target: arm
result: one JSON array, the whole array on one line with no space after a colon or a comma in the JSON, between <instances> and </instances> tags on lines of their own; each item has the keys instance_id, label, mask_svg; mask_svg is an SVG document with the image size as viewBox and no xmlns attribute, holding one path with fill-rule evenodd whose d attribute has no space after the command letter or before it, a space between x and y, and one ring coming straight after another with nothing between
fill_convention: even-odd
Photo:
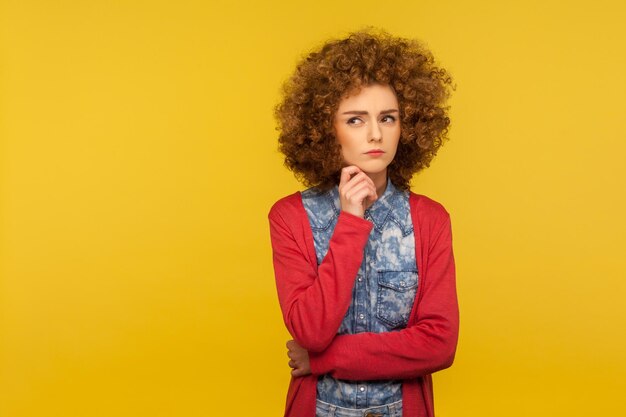
<instances>
[{"instance_id":1,"label":"arm","mask_svg":"<svg viewBox=\"0 0 626 417\"><path fill-rule=\"evenodd\" d=\"M434 237L430 245L428 257L428 277L423 283L421 298L418 305L418 318L414 324L402 330L383 333L362 333L336 336L330 345L322 352L309 352L311 372L316 375L330 373L333 378L351 380L401 379L412 378L432 373L450 366L454 358L458 336L458 309L455 282L455 271L452 247L450 221L447 213L444 220L434 231Z\"/></svg>"},{"instance_id":2,"label":"arm","mask_svg":"<svg viewBox=\"0 0 626 417\"><path fill-rule=\"evenodd\" d=\"M336 333L350 304L354 281L363 258L363 252L373 225L363 217L365 199L377 199L376 189L372 180L356 166L347 166L341 170L338 188L341 210L332 237L330 238L328 251L320 266L315 270L316 258L308 258L309 248L314 245L310 241L310 229L302 227L301 216L306 216L300 200L298 206L284 204L276 204L269 213L270 226L275 274L279 300L285 323L291 335L302 347L313 352L323 350L329 345Z\"/></svg>"},{"instance_id":3,"label":"arm","mask_svg":"<svg viewBox=\"0 0 626 417\"><path fill-rule=\"evenodd\" d=\"M312 352L322 351L329 345L336 333L350 304L354 281L363 258L363 251L373 225L368 221L348 213L341 211L329 245L328 252L316 271L307 258L305 240L302 236L305 230L295 232L299 239L295 237L287 216L275 205L270 212L269 217L275 275L279 300L285 324L289 332L299 345ZM292 217L292 222L301 220Z\"/></svg>"}]
</instances>

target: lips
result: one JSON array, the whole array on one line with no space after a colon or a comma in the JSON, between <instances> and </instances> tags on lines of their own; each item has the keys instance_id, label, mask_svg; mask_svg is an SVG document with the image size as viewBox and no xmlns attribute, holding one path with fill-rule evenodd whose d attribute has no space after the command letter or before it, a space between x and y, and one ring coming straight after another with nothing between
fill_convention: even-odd
<instances>
[{"instance_id":1,"label":"lips","mask_svg":"<svg viewBox=\"0 0 626 417\"><path fill-rule=\"evenodd\" d=\"M366 154L375 155L383 154L385 152L381 149L374 149L367 152L366 153Z\"/></svg>"}]
</instances>

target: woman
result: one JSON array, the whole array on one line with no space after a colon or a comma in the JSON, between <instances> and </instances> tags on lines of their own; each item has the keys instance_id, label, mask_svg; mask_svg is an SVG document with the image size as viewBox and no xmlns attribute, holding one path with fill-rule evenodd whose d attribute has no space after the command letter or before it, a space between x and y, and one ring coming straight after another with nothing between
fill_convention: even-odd
<instances>
[{"instance_id":1,"label":"woman","mask_svg":"<svg viewBox=\"0 0 626 417\"><path fill-rule=\"evenodd\" d=\"M309 189L286 196L273 205L269 215L276 284L284 321L293 339L287 342L292 377L287 398L285 416L388 417L434 416L431 373L451 366L455 353L458 334L458 311L449 214L439 203L408 190L411 175L428 166L446 137L449 124L446 103L452 81L446 71L436 66L430 52L417 42L370 31L352 33L348 38L329 42L300 62L290 80L285 84L283 100L276 109L280 149L285 154L285 163Z\"/></svg>"}]
</instances>

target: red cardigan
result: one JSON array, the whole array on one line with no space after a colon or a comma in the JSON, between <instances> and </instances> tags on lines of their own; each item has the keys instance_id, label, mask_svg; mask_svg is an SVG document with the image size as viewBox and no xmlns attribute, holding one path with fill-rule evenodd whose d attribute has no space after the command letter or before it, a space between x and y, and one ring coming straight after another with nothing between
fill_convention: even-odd
<instances>
[{"instance_id":1,"label":"red cardigan","mask_svg":"<svg viewBox=\"0 0 626 417\"><path fill-rule=\"evenodd\" d=\"M318 268L313 236L300 193L296 192L276 202L269 212L270 229L275 275L279 302L287 329L296 342L309 351L312 375L291 379L287 397L285 417L315 417L317 376L327 373L338 379L355 380L402 379L403 417L434 417L432 373L450 366L454 359L458 336L459 317L456 290L450 219L449 215L442 205L424 196L410 193L409 203L414 230L416 258L419 274L419 284L407 327L403 330L379 333L336 334L351 301L354 281L362 261L364 249L373 225L367 220L341 211L325 257Z\"/></svg>"}]
</instances>

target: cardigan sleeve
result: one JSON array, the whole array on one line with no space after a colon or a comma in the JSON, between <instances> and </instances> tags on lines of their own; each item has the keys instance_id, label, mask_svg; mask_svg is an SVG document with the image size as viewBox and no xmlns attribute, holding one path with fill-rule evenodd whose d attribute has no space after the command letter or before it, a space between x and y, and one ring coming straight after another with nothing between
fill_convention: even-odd
<instances>
[{"instance_id":1,"label":"cardigan sleeve","mask_svg":"<svg viewBox=\"0 0 626 417\"><path fill-rule=\"evenodd\" d=\"M290 334L298 344L311 352L319 352L328 347L336 333L349 307L354 282L363 258L363 252L373 225L369 221L345 212L341 211L331 238L327 254L316 270L306 256L306 240L303 236L307 232L298 227L305 213L294 210L281 210L276 204L269 213L270 231L273 253L273 260L278 296L285 324Z\"/></svg>"},{"instance_id":2,"label":"cardigan sleeve","mask_svg":"<svg viewBox=\"0 0 626 417\"><path fill-rule=\"evenodd\" d=\"M454 359L458 337L458 326L459 322L455 280L455 271L449 215L446 213L444 221L434 230L434 237L430 246L428 256L428 278L424 280L415 323L402 330L382 333L372 333L368 332L336 336L330 345L322 352L309 352L312 374L318 375L329 373L333 378L351 380L401 379L415 378L449 367Z\"/></svg>"}]
</instances>

